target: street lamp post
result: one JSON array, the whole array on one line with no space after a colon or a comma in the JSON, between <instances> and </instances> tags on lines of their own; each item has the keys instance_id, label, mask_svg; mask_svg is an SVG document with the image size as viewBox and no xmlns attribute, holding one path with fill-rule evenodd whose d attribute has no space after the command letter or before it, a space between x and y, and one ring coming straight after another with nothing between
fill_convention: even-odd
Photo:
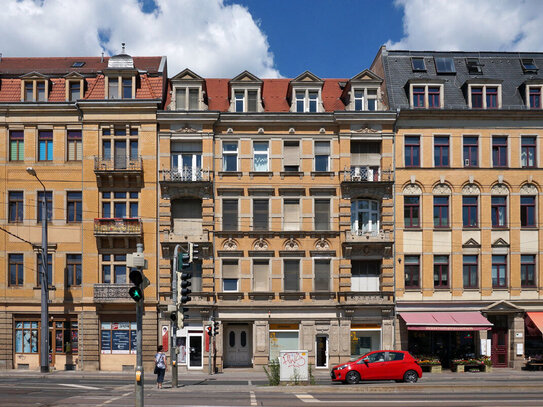
<instances>
[{"instance_id":1,"label":"street lamp post","mask_svg":"<svg viewBox=\"0 0 543 407\"><path fill-rule=\"evenodd\" d=\"M43 188L43 193L41 205L42 240L41 259L41 270L39 271L41 286L41 319L40 342L40 358L41 372L45 373L49 372L49 343L48 305L48 275L47 271L48 265L48 243L47 220L47 210L46 189L44 185L37 175L35 170L31 167L26 168L27 174L29 174L36 178Z\"/></svg>"}]
</instances>

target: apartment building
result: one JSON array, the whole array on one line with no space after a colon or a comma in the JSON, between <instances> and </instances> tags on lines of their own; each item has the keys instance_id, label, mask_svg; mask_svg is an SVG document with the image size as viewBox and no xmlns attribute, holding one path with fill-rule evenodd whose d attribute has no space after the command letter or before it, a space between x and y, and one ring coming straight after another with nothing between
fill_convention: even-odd
<instances>
[{"instance_id":1,"label":"apartment building","mask_svg":"<svg viewBox=\"0 0 543 407\"><path fill-rule=\"evenodd\" d=\"M395 237L396 346L416 354L438 356L446 367L452 358L484 354L491 356L494 366L519 368L526 357L542 353L543 278L541 222L543 218L541 190L543 179L541 171L543 124L541 95L543 82L543 53L439 52L392 51L382 47L375 60L371 70L383 70L389 107L398 111L395 138Z\"/></svg>"},{"instance_id":2,"label":"apartment building","mask_svg":"<svg viewBox=\"0 0 543 407\"><path fill-rule=\"evenodd\" d=\"M186 250L189 243L198 243L201 260L192 266L192 300L187 305L189 318L177 333L178 362L181 369L207 369L212 345L205 329L211 318L220 322L219 334L215 339L214 364L217 368L242 366L255 367L265 365L282 350L303 349L308 351L310 363L317 368L324 368L368 351L393 345L394 320L393 307L393 126L396 114L387 111L382 78L376 73L366 70L349 79L322 79L307 71L292 79L261 79L246 71L231 79L203 78L186 68L171 78L164 110L158 113L159 131L158 151L160 196L159 209L160 260L159 265L161 311L165 310L171 296L172 255L177 245ZM167 331L170 321L164 317L159 324Z\"/></svg>"},{"instance_id":3,"label":"apartment building","mask_svg":"<svg viewBox=\"0 0 543 407\"><path fill-rule=\"evenodd\" d=\"M3 272L0 281L0 369L37 369L40 365L40 281L38 277L43 220L48 222L49 359L53 369L113 370L132 369L135 365L135 304L128 294L126 255L135 252L137 243L142 243L149 266L145 273L151 284L145 291L144 342L144 363L151 368L159 334L157 323L157 222L156 147L157 133L156 112L161 107L167 79L166 57L133 57L122 53L111 58L89 57L49 58L0 58L0 65L0 200L0 268ZM42 219L40 204L44 193L47 201L47 220ZM33 167L35 177L26 171L27 167Z\"/></svg>"}]
</instances>

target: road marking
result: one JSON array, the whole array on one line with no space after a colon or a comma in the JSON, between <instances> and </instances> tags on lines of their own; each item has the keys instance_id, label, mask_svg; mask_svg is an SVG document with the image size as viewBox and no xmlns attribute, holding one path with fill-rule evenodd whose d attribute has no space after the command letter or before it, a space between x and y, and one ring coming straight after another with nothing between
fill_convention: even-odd
<instances>
[{"instance_id":1,"label":"road marking","mask_svg":"<svg viewBox=\"0 0 543 407\"><path fill-rule=\"evenodd\" d=\"M248 385L251 386L252 385L252 381L250 380L248 380Z\"/></svg>"},{"instance_id":2,"label":"road marking","mask_svg":"<svg viewBox=\"0 0 543 407\"><path fill-rule=\"evenodd\" d=\"M95 387L81 385L73 384L59 384L60 386L64 386L77 388L91 390L102 390L102 389Z\"/></svg>"},{"instance_id":3,"label":"road marking","mask_svg":"<svg viewBox=\"0 0 543 407\"><path fill-rule=\"evenodd\" d=\"M257 406L257 402L255 393L253 392L255 391L252 391L250 392L251 406Z\"/></svg>"},{"instance_id":4,"label":"road marking","mask_svg":"<svg viewBox=\"0 0 543 407\"><path fill-rule=\"evenodd\" d=\"M296 394L296 397L302 401L308 403L326 403L329 405L335 405L345 403L345 404L354 403L365 405L366 404L370 405L379 404L419 404L423 403L428 404L436 404L436 400L368 400L319 400L308 394ZM484 400L480 399L472 400L466 400L452 399L448 400L440 399L438 403L449 402L453 402L456 404L467 404L470 406L481 403L494 405L500 402L507 402L507 400L501 399L492 399ZM516 401L517 405L526 405L523 403L533 402L540 403L542 399L521 399Z\"/></svg>"},{"instance_id":5,"label":"road marking","mask_svg":"<svg viewBox=\"0 0 543 407\"><path fill-rule=\"evenodd\" d=\"M103 407L115 401L125 397L131 394L133 394L133 392L128 392L121 395L110 399L98 405L95 406L98 407Z\"/></svg>"}]
</instances>

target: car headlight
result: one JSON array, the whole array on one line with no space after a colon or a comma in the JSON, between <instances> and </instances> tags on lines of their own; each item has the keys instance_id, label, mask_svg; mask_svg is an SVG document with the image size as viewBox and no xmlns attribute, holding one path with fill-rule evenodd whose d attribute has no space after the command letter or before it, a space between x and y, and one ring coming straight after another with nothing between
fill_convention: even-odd
<instances>
[{"instance_id":1,"label":"car headlight","mask_svg":"<svg viewBox=\"0 0 543 407\"><path fill-rule=\"evenodd\" d=\"M343 364L345 365L341 365L336 368L336 370L340 370L344 369L348 367L348 364Z\"/></svg>"}]
</instances>

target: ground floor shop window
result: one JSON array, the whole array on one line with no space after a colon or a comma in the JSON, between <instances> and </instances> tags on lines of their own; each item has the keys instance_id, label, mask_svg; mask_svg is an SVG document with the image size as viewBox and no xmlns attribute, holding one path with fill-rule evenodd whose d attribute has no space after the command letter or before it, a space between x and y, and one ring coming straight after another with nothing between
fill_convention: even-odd
<instances>
[{"instance_id":1,"label":"ground floor shop window","mask_svg":"<svg viewBox=\"0 0 543 407\"><path fill-rule=\"evenodd\" d=\"M39 321L15 321L15 353L39 353Z\"/></svg>"},{"instance_id":2,"label":"ground floor shop window","mask_svg":"<svg viewBox=\"0 0 543 407\"><path fill-rule=\"evenodd\" d=\"M408 349L411 354L416 357L433 357L438 358L444 367L449 367L451 359L459 359L472 358L476 357L476 341L479 336L476 332L472 331L442 332L438 331L409 331L408 336Z\"/></svg>"},{"instance_id":3,"label":"ground floor shop window","mask_svg":"<svg viewBox=\"0 0 543 407\"><path fill-rule=\"evenodd\" d=\"M371 351L377 350L381 348L381 330L379 326L369 327L353 325L350 332L351 355L351 359L355 359Z\"/></svg>"},{"instance_id":4,"label":"ground floor shop window","mask_svg":"<svg viewBox=\"0 0 543 407\"><path fill-rule=\"evenodd\" d=\"M280 351L289 350L299 350L299 332L297 324L290 325L288 324L270 324L270 352L269 356L270 360L276 360L280 355Z\"/></svg>"},{"instance_id":5,"label":"ground floor shop window","mask_svg":"<svg viewBox=\"0 0 543 407\"><path fill-rule=\"evenodd\" d=\"M78 322L62 321L53 321L49 323L50 337L49 344L51 353L53 345L56 354L74 354L78 352Z\"/></svg>"},{"instance_id":6,"label":"ground floor shop window","mask_svg":"<svg viewBox=\"0 0 543 407\"><path fill-rule=\"evenodd\" d=\"M136 354L136 322L101 322L101 354Z\"/></svg>"}]
</instances>

